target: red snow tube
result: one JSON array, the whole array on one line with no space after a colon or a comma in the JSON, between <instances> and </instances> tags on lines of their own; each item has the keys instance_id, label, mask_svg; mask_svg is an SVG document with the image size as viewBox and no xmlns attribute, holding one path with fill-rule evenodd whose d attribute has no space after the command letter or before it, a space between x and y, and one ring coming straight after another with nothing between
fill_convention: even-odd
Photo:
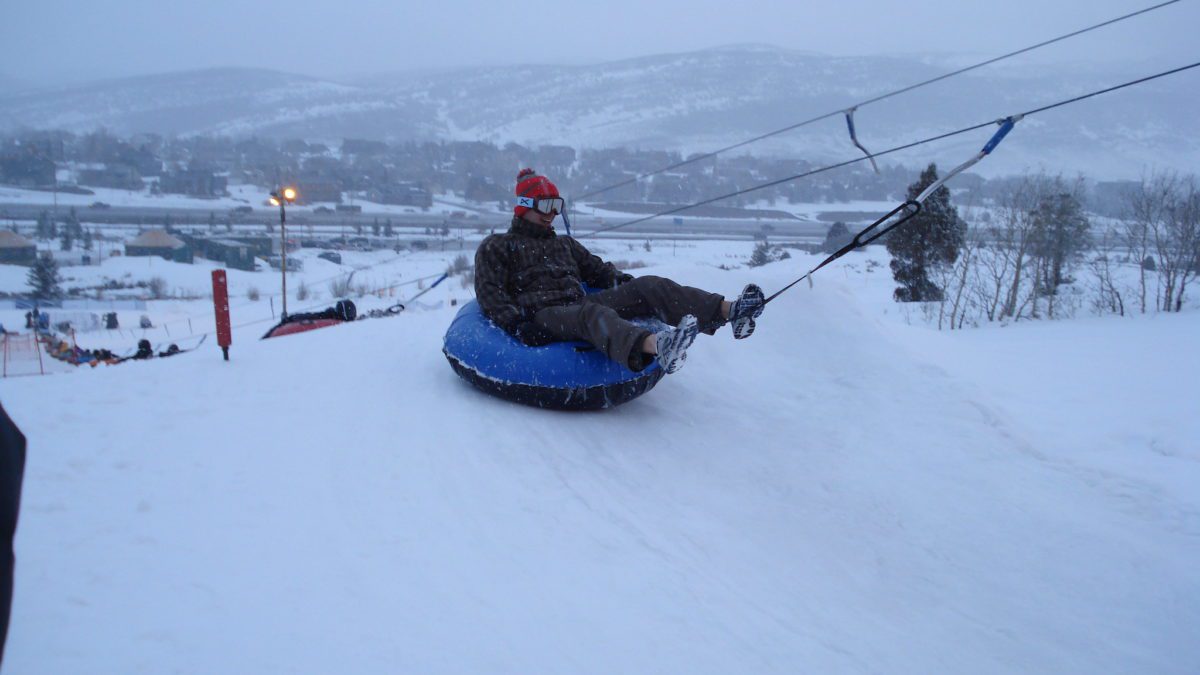
<instances>
[{"instance_id":1,"label":"red snow tube","mask_svg":"<svg viewBox=\"0 0 1200 675\"><path fill-rule=\"evenodd\" d=\"M305 332L317 329L340 324L345 322L338 319L317 319L313 320L305 319L288 322L275 326L264 335L263 339L288 335Z\"/></svg>"},{"instance_id":2,"label":"red snow tube","mask_svg":"<svg viewBox=\"0 0 1200 675\"><path fill-rule=\"evenodd\" d=\"M320 312L292 314L269 330L263 335L262 339L299 333L353 321L357 318L357 310L353 302L349 300L340 300L335 305Z\"/></svg>"}]
</instances>

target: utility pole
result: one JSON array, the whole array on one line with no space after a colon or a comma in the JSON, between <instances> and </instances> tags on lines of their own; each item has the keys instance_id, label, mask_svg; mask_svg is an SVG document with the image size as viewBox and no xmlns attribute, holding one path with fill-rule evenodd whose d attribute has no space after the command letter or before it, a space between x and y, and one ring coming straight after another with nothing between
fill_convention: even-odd
<instances>
[{"instance_id":1,"label":"utility pole","mask_svg":"<svg viewBox=\"0 0 1200 675\"><path fill-rule=\"evenodd\" d=\"M297 197L297 191L292 187L284 187L270 193L272 204L278 205L280 210L281 263L282 287L282 301L281 320L287 320L287 294L286 283L287 261L286 216L285 205L294 202Z\"/></svg>"}]
</instances>

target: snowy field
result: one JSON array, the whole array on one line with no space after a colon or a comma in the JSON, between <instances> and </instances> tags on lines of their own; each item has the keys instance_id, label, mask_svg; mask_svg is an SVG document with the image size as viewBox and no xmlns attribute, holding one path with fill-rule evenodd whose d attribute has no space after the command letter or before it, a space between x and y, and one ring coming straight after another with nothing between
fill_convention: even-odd
<instances>
[{"instance_id":1,"label":"snowy field","mask_svg":"<svg viewBox=\"0 0 1200 675\"><path fill-rule=\"evenodd\" d=\"M147 190L138 191L96 187L85 187L95 194L78 194L26 189L9 186L0 186L0 203L55 205L85 209L97 201L111 206L131 207L207 209L219 212L242 206L248 206L268 213L274 208L267 201L268 194L262 187L246 184L230 184L228 188L229 196L217 198L202 198L176 194L152 194ZM361 199L351 200L366 212L385 214L424 214L447 215L453 212L478 209L479 205L467 202L453 192L439 196L428 210L407 206L380 204ZM323 206L333 209L334 203L293 204L289 209L304 212Z\"/></svg>"},{"instance_id":2,"label":"snowy field","mask_svg":"<svg viewBox=\"0 0 1200 675\"><path fill-rule=\"evenodd\" d=\"M684 369L641 398L608 412L570 414L526 408L480 394L453 374L441 352L441 337L468 289L450 279L400 315L263 342L279 273L230 273L234 325L240 325L227 364L212 341L180 357L0 381L0 399L30 440L17 552L16 590L5 665L14 673L797 673L1194 673L1200 671L1200 422L1195 412L1200 312L1130 318L1085 318L938 333L893 303L885 253L877 247L823 270L773 303L750 340L734 341L727 330L698 340ZM597 243L604 258L646 264L632 273L661 275L730 295L752 280L772 293L818 261L807 254L750 270L751 242L661 243L646 253L641 241ZM440 273L460 251L349 256L341 267L306 257L301 279L322 296L298 304L327 306L332 300L322 279L374 264L360 275L373 288ZM169 287L205 293L210 267L114 258L98 268L66 268L63 273L164 278ZM151 301L153 343L211 329L208 299ZM360 308L383 307L419 292L414 282L390 296L361 299ZM130 348L137 341L129 332L89 334L87 339ZM0 265L0 289L17 290L24 280Z\"/></svg>"}]
</instances>

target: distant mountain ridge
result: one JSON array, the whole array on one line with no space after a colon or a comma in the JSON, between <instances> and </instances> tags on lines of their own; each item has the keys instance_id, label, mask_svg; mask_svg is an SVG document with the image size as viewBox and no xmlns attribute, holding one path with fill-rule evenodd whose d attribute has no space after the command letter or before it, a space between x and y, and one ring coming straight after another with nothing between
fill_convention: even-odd
<instances>
[{"instance_id":1,"label":"distant mountain ridge","mask_svg":"<svg viewBox=\"0 0 1200 675\"><path fill-rule=\"evenodd\" d=\"M344 83L259 69L223 68L131 78L52 90L0 93L0 129L57 128L80 131L103 127L120 134L151 132L173 135L216 134L337 139L348 137L394 140L478 140L581 147L632 146L697 152L719 147L942 74L948 69L925 57L836 57L759 45L737 45L685 53L656 55L593 65L481 67L379 75ZM1053 170L1084 171L1100 177L1131 177L1152 165L1194 169L1200 162L1200 123L1192 113L1200 102L1200 75L1187 73L1026 120L988 166L994 171L1044 165ZM1149 74L1075 66L1041 70L1026 65L1018 69L983 69L862 108L856 118L862 143L876 151ZM834 118L747 147L746 152L827 160L854 157L842 119ZM906 163L959 161L988 135L980 133L887 158Z\"/></svg>"}]
</instances>

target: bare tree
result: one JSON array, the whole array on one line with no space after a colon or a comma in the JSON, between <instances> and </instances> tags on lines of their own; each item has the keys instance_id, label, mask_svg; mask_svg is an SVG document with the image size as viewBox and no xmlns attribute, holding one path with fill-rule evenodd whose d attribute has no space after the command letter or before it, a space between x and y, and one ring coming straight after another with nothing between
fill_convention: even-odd
<instances>
[{"instance_id":1,"label":"bare tree","mask_svg":"<svg viewBox=\"0 0 1200 675\"><path fill-rule=\"evenodd\" d=\"M1154 230L1155 250L1158 256L1158 272L1162 280L1161 308L1167 311L1181 312L1186 288L1200 270L1200 196L1194 175L1175 178L1170 202L1165 210L1162 227Z\"/></svg>"},{"instance_id":2,"label":"bare tree","mask_svg":"<svg viewBox=\"0 0 1200 675\"><path fill-rule=\"evenodd\" d=\"M1195 175L1181 176L1174 172L1166 171L1153 174L1144 180L1129 198L1129 217L1126 228L1130 246L1131 257L1144 262L1146 253L1152 253L1154 265L1140 264L1141 304L1144 313L1146 305L1146 274L1154 271L1159 282L1156 294L1156 308L1165 311L1181 311L1187 287L1200 274L1200 196Z\"/></svg>"},{"instance_id":3,"label":"bare tree","mask_svg":"<svg viewBox=\"0 0 1200 675\"><path fill-rule=\"evenodd\" d=\"M1097 291L1092 304L1097 313L1113 313L1124 317L1125 305L1122 288L1114 278L1113 269L1121 238L1120 234L1111 228L1105 228L1096 244L1095 255L1088 264L1097 282Z\"/></svg>"},{"instance_id":4,"label":"bare tree","mask_svg":"<svg viewBox=\"0 0 1200 675\"><path fill-rule=\"evenodd\" d=\"M1036 204L1031 214L1033 229L1030 251L1035 263L1036 277L1034 281L1035 300L1032 309L1035 318L1039 310L1036 298L1044 299L1048 318L1054 319L1061 287L1074 282L1071 273L1089 244L1090 221L1084 214L1082 205L1083 183L1081 178L1070 183L1057 176L1052 179L1040 182Z\"/></svg>"},{"instance_id":5,"label":"bare tree","mask_svg":"<svg viewBox=\"0 0 1200 675\"><path fill-rule=\"evenodd\" d=\"M1155 175L1148 178L1144 178L1141 185L1128 195L1128 203L1123 235L1131 258L1139 263L1138 305L1141 313L1147 313L1147 272L1150 271L1143 262L1147 257L1151 249L1151 238L1152 224L1161 221L1161 212L1166 201L1166 196L1162 191L1162 175Z\"/></svg>"},{"instance_id":6,"label":"bare tree","mask_svg":"<svg viewBox=\"0 0 1200 675\"><path fill-rule=\"evenodd\" d=\"M1004 297L997 315L998 320L1009 319L1018 320L1024 307L1030 301L1023 299L1022 286L1028 282L1027 276L1033 276L1026 268L1031 266L1030 253L1034 235L1033 211L1046 179L1043 175L1022 178L1017 184L1008 188L998 201L999 215L996 226L991 229L994 239L995 251L1006 260L997 269L1003 269Z\"/></svg>"},{"instance_id":7,"label":"bare tree","mask_svg":"<svg viewBox=\"0 0 1200 675\"><path fill-rule=\"evenodd\" d=\"M968 226L961 240L954 264L935 267L930 274L934 281L944 292L939 303L937 321L938 329L947 328L951 330L962 329L969 317L974 325L980 307L979 298L979 287L981 283L978 270L979 260L984 254L985 231L978 228L972 228ZM974 209L969 205L963 209L963 213L973 213Z\"/></svg>"},{"instance_id":8,"label":"bare tree","mask_svg":"<svg viewBox=\"0 0 1200 675\"><path fill-rule=\"evenodd\" d=\"M339 277L330 281L328 286L330 293L333 298L344 298L348 296L351 290L350 277Z\"/></svg>"},{"instance_id":9,"label":"bare tree","mask_svg":"<svg viewBox=\"0 0 1200 675\"><path fill-rule=\"evenodd\" d=\"M167 283L165 279L156 276L151 278L147 285L152 299L162 299L167 297Z\"/></svg>"}]
</instances>

